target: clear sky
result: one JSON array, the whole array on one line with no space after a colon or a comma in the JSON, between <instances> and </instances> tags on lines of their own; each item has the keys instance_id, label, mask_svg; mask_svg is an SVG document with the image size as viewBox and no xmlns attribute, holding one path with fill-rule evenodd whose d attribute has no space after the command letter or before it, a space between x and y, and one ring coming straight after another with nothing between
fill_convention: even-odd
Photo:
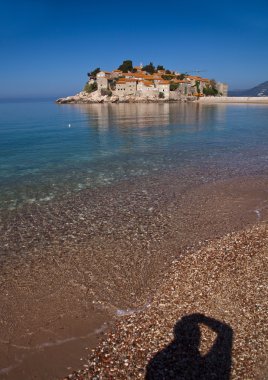
<instances>
[{"instance_id":1,"label":"clear sky","mask_svg":"<svg viewBox=\"0 0 268 380\"><path fill-rule=\"evenodd\" d=\"M0 0L0 97L61 96L69 95L80 91L87 79L86 73L96 67L108 70L115 68L125 59L132 59L135 64L152 62L181 72L197 70L206 70L199 75L228 83L231 89L248 88L268 80L268 0L243 1L239 0L212 1L148 0L139 1L45 0Z\"/></svg>"}]
</instances>

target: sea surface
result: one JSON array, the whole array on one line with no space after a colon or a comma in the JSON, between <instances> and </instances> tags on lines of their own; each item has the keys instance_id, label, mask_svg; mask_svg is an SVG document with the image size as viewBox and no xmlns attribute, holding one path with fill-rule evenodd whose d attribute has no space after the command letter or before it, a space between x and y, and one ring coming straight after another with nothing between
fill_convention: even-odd
<instances>
[{"instance_id":1,"label":"sea surface","mask_svg":"<svg viewBox=\"0 0 268 380\"><path fill-rule=\"evenodd\" d=\"M268 163L268 107L264 105L235 105L217 104L207 105L177 103L167 104L118 104L68 105L57 105L50 101L34 102L0 103L0 208L15 208L26 203L38 203L88 188L102 187L122 180L145 176L154 172L159 172L201 163L214 162L225 163L239 170L261 169Z\"/></svg>"},{"instance_id":2,"label":"sea surface","mask_svg":"<svg viewBox=\"0 0 268 380\"><path fill-rule=\"evenodd\" d=\"M203 104L193 103L58 105L50 101L30 102L0 102L0 359L0 378L4 380L63 378L86 362L87 353L97 344L100 335L115 318L145 310L174 262L210 241L268 219L268 106L248 104Z\"/></svg>"}]
</instances>

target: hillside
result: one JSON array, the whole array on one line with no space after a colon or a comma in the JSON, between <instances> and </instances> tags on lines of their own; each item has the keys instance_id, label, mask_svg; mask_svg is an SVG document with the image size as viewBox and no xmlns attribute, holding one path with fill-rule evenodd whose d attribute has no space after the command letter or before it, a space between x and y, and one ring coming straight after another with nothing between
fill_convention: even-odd
<instances>
[{"instance_id":1,"label":"hillside","mask_svg":"<svg viewBox=\"0 0 268 380\"><path fill-rule=\"evenodd\" d=\"M268 81L266 81L250 89L246 90L239 90L229 91L229 96L234 96L234 97L238 96L242 96L242 97L246 96L253 97L261 97L268 96Z\"/></svg>"}]
</instances>

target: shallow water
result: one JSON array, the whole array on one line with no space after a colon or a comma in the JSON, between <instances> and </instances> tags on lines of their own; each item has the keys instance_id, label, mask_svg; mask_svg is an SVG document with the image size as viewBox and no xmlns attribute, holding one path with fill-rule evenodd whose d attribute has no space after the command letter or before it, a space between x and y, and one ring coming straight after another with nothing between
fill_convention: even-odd
<instances>
[{"instance_id":1,"label":"shallow water","mask_svg":"<svg viewBox=\"0 0 268 380\"><path fill-rule=\"evenodd\" d=\"M268 219L268 107L251 105L146 104L94 105L58 105L43 102L33 103L1 104L0 153L0 232L1 236L0 247L0 302L1 308L0 377L4 379L16 379L20 376L29 379L42 379L63 377L81 364L80 357L85 357L85 347L94 347L98 333L112 317L140 311L149 305L151 297L172 261L187 251L188 247Z\"/></svg>"},{"instance_id":2,"label":"shallow water","mask_svg":"<svg viewBox=\"0 0 268 380\"><path fill-rule=\"evenodd\" d=\"M234 166L233 157L238 157L237 166L256 166L256 154L259 158L257 166L267 164L268 158L268 107L260 105L235 105L163 104L135 104L57 105L50 102L0 103L0 208L14 208L24 203L44 202L61 195L78 191L82 189L103 186L122 180L148 175L153 172L172 169L187 165L214 160L220 162L224 160Z\"/></svg>"}]
</instances>

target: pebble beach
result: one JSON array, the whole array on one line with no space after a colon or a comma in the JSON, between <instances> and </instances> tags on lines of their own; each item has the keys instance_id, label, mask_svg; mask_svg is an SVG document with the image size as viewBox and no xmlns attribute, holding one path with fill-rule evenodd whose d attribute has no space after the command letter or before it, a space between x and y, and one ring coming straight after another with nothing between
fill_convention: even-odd
<instances>
[{"instance_id":1,"label":"pebble beach","mask_svg":"<svg viewBox=\"0 0 268 380\"><path fill-rule=\"evenodd\" d=\"M89 356L82 369L68 375L65 379L208 379L267 379L268 374L267 359L267 281L268 227L267 223L262 223L238 233L231 233L222 238L210 241L198 251L190 252L181 259L173 261L171 268L166 273L162 282L151 302L143 311L121 317L116 323L112 330L105 334L99 345ZM199 346L198 354L195 345Z\"/></svg>"}]
</instances>

